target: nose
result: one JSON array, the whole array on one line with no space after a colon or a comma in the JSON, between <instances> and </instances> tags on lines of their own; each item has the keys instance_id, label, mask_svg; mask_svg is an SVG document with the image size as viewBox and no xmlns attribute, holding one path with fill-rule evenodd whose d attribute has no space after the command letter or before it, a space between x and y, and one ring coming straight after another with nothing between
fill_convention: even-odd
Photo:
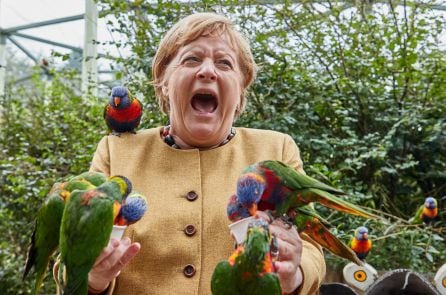
<instances>
[{"instance_id":1,"label":"nose","mask_svg":"<svg viewBox=\"0 0 446 295\"><path fill-rule=\"evenodd\" d=\"M212 60L205 60L201 65L197 73L196 74L197 79L201 80L202 81L209 81L207 82L216 81L217 79L217 75L215 70L215 66Z\"/></svg>"}]
</instances>

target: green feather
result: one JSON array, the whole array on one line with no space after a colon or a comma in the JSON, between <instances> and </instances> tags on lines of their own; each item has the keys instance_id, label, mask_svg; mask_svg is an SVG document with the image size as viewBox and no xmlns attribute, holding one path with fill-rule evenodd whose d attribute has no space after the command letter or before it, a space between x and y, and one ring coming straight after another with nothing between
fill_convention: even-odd
<instances>
[{"instance_id":1,"label":"green feather","mask_svg":"<svg viewBox=\"0 0 446 295\"><path fill-rule=\"evenodd\" d=\"M65 190L61 189L62 183L56 183L53 187L37 213L34 230L31 238L31 242L28 251L28 255L23 276L24 280L32 268L34 267L35 276L36 276L32 294L37 294L40 288L46 273L49 262L51 257L57 249L59 242L60 226L64 208L65 206L65 201L61 194Z\"/></svg>"},{"instance_id":2,"label":"green feather","mask_svg":"<svg viewBox=\"0 0 446 295\"><path fill-rule=\"evenodd\" d=\"M281 295L281 289L278 277L274 272L265 272L265 263L271 263L269 253L270 249L271 237L267 223L259 219L248 226L247 237L243 245L238 248L235 253L230 258L232 262L224 261L220 262L215 269L211 281L211 290L214 295L224 295L228 294L241 295Z\"/></svg>"},{"instance_id":3,"label":"green feather","mask_svg":"<svg viewBox=\"0 0 446 295\"><path fill-rule=\"evenodd\" d=\"M113 205L115 201L121 201L123 196L122 191L126 191L127 187L124 182L116 181L116 179L112 179L91 190L77 190L73 191L67 204L62 219L62 224L60 238L61 261L66 270L65 294L82 295L87 294L88 286L88 274L93 266L96 259L102 251L108 244L113 225Z\"/></svg>"}]
</instances>

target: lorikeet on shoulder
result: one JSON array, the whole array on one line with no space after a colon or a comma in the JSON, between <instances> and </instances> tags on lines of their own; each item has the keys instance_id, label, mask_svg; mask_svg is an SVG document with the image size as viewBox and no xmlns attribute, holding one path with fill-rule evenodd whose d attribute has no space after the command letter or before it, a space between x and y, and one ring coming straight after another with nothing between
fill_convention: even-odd
<instances>
[{"instance_id":1,"label":"lorikeet on shoulder","mask_svg":"<svg viewBox=\"0 0 446 295\"><path fill-rule=\"evenodd\" d=\"M139 126L142 115L143 106L139 100L131 95L126 87L117 86L112 88L112 90L109 102L105 107L104 112L104 118L110 132L114 135L120 135L120 133L129 132L135 133L135 129Z\"/></svg>"},{"instance_id":2,"label":"lorikeet on shoulder","mask_svg":"<svg viewBox=\"0 0 446 295\"><path fill-rule=\"evenodd\" d=\"M212 276L211 283L212 295L282 295L280 283L272 262L270 252L270 247L272 238L269 229L268 223L260 219L253 222L248 226L247 237L244 243L238 246L232 255L226 260L219 262L216 267Z\"/></svg>"}]
</instances>

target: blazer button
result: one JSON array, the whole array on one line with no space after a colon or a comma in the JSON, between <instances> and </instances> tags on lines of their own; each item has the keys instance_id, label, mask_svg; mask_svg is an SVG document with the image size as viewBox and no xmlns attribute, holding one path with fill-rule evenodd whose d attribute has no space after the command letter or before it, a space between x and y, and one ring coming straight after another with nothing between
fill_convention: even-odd
<instances>
[{"instance_id":1,"label":"blazer button","mask_svg":"<svg viewBox=\"0 0 446 295\"><path fill-rule=\"evenodd\" d=\"M193 191L191 191L187 193L186 197L188 201L195 201L198 197L198 195Z\"/></svg>"},{"instance_id":2,"label":"blazer button","mask_svg":"<svg viewBox=\"0 0 446 295\"><path fill-rule=\"evenodd\" d=\"M183 275L184 273L185 277L190 278L194 276L196 272L195 266L193 264L189 264L185 266L183 270Z\"/></svg>"},{"instance_id":3,"label":"blazer button","mask_svg":"<svg viewBox=\"0 0 446 295\"><path fill-rule=\"evenodd\" d=\"M196 227L193 225L187 225L184 229L184 233L188 236L193 236L196 232Z\"/></svg>"}]
</instances>

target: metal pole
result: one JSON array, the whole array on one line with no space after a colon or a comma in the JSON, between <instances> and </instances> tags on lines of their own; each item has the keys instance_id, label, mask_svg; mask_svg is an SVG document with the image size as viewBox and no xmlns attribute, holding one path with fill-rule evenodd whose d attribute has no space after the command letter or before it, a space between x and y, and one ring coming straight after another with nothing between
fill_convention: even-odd
<instances>
[{"instance_id":1,"label":"metal pole","mask_svg":"<svg viewBox=\"0 0 446 295\"><path fill-rule=\"evenodd\" d=\"M84 97L92 96L97 97L98 91L97 87L98 81L97 58L97 47L96 43L97 39L97 28L98 12L96 4L93 0L86 0L85 3L86 8L85 13L84 47L82 63L82 76L81 87L82 93Z\"/></svg>"},{"instance_id":2,"label":"metal pole","mask_svg":"<svg viewBox=\"0 0 446 295\"><path fill-rule=\"evenodd\" d=\"M4 96L5 92L5 84L6 66L6 37L5 35L0 33L0 96Z\"/></svg>"}]
</instances>

